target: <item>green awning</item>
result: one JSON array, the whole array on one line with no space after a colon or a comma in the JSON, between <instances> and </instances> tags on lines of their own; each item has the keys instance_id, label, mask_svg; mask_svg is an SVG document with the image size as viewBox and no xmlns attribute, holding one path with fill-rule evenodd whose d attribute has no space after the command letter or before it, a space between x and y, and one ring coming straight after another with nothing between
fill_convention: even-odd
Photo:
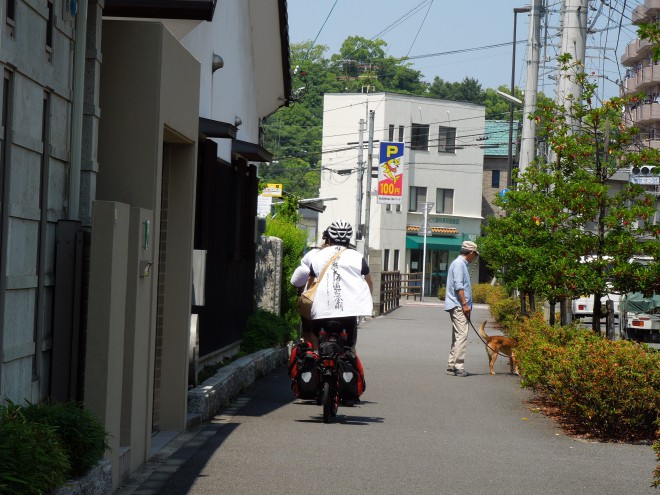
<instances>
[{"instance_id":1,"label":"green awning","mask_svg":"<svg viewBox=\"0 0 660 495\"><path fill-rule=\"evenodd\" d=\"M427 249L436 250L446 250L457 251L459 250L463 240L458 238L427 236L426 241ZM424 243L424 237L416 235L408 235L406 238L406 249L423 249Z\"/></svg>"}]
</instances>

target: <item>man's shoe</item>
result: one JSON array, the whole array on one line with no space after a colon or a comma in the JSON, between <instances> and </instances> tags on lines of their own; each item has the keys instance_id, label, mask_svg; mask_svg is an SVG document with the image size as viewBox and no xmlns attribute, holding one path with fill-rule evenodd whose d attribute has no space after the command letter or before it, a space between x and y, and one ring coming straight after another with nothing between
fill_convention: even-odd
<instances>
[{"instance_id":1,"label":"man's shoe","mask_svg":"<svg viewBox=\"0 0 660 495\"><path fill-rule=\"evenodd\" d=\"M446 370L446 374L449 375L455 376L456 374L456 370L451 368L449 368Z\"/></svg>"},{"instance_id":2,"label":"man's shoe","mask_svg":"<svg viewBox=\"0 0 660 495\"><path fill-rule=\"evenodd\" d=\"M469 373L463 369L457 369L454 376L463 377L469 376Z\"/></svg>"}]
</instances>

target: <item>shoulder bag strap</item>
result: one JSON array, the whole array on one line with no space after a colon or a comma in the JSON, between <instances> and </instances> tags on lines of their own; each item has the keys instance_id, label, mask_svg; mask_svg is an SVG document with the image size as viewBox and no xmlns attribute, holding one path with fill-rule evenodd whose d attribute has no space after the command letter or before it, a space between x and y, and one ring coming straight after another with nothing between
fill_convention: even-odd
<instances>
[{"instance_id":1,"label":"shoulder bag strap","mask_svg":"<svg viewBox=\"0 0 660 495\"><path fill-rule=\"evenodd\" d=\"M334 255L332 257L328 262L322 271L318 279L319 283L329 267L333 261L341 255L346 249L347 248L343 248Z\"/></svg>"}]
</instances>

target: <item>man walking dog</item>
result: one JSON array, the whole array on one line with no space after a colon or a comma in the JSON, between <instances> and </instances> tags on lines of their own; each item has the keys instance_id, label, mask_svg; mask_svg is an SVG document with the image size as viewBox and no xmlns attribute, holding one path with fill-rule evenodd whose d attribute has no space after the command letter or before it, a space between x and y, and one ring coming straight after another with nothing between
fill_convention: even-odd
<instances>
[{"instance_id":1,"label":"man walking dog","mask_svg":"<svg viewBox=\"0 0 660 495\"><path fill-rule=\"evenodd\" d=\"M469 375L464 368L464 361L466 350L470 315L472 308L472 291L470 277L468 269L469 264L476 260L479 255L476 243L469 241L464 241L461 246L460 254L450 265L447 278L445 304L445 311L449 312L452 325L452 342L448 360L447 374L464 377Z\"/></svg>"}]
</instances>

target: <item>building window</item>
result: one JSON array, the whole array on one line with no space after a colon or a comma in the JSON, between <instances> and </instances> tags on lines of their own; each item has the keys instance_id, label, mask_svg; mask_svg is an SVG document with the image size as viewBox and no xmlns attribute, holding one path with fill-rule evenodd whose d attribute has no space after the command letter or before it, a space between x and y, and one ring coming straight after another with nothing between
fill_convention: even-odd
<instances>
[{"instance_id":1,"label":"building window","mask_svg":"<svg viewBox=\"0 0 660 495\"><path fill-rule=\"evenodd\" d=\"M15 20L16 0L5 0L5 20L7 27L7 32L10 37L14 38Z\"/></svg>"},{"instance_id":2,"label":"building window","mask_svg":"<svg viewBox=\"0 0 660 495\"><path fill-rule=\"evenodd\" d=\"M413 123L411 131L411 149L416 150L421 150L428 151L429 131L429 125L421 124L417 124Z\"/></svg>"},{"instance_id":3,"label":"building window","mask_svg":"<svg viewBox=\"0 0 660 495\"><path fill-rule=\"evenodd\" d=\"M436 191L436 213L451 214L453 213L453 205L454 189L444 189L438 188Z\"/></svg>"},{"instance_id":4,"label":"building window","mask_svg":"<svg viewBox=\"0 0 660 495\"><path fill-rule=\"evenodd\" d=\"M493 170L492 173L491 187L494 188L499 188L500 184L500 170Z\"/></svg>"},{"instance_id":5,"label":"building window","mask_svg":"<svg viewBox=\"0 0 660 495\"><path fill-rule=\"evenodd\" d=\"M398 129L398 141L400 142L404 142L404 126L402 125L400 125Z\"/></svg>"},{"instance_id":6,"label":"building window","mask_svg":"<svg viewBox=\"0 0 660 495\"><path fill-rule=\"evenodd\" d=\"M410 192L410 198L409 211L414 212L421 211L420 203L426 202L427 187L418 187L412 186L409 188Z\"/></svg>"},{"instance_id":7,"label":"building window","mask_svg":"<svg viewBox=\"0 0 660 495\"><path fill-rule=\"evenodd\" d=\"M388 136L388 141L392 142L394 139L394 134L395 126L392 124L389 125Z\"/></svg>"},{"instance_id":8,"label":"building window","mask_svg":"<svg viewBox=\"0 0 660 495\"><path fill-rule=\"evenodd\" d=\"M46 49L47 57L48 61L52 61L53 51L53 38L54 16L54 7L53 2L50 0L48 2L48 17L46 29Z\"/></svg>"},{"instance_id":9,"label":"building window","mask_svg":"<svg viewBox=\"0 0 660 495\"><path fill-rule=\"evenodd\" d=\"M392 211L391 206L391 204L387 204L386 207L386 212L390 212Z\"/></svg>"},{"instance_id":10,"label":"building window","mask_svg":"<svg viewBox=\"0 0 660 495\"><path fill-rule=\"evenodd\" d=\"M396 205L395 211L397 212L401 212L401 206L400 204L396 204Z\"/></svg>"},{"instance_id":11,"label":"building window","mask_svg":"<svg viewBox=\"0 0 660 495\"><path fill-rule=\"evenodd\" d=\"M455 142L456 134L456 128L446 127L439 127L438 142L438 152L447 152L451 153L455 152L456 146Z\"/></svg>"},{"instance_id":12,"label":"building window","mask_svg":"<svg viewBox=\"0 0 660 495\"><path fill-rule=\"evenodd\" d=\"M399 269L399 254L400 250L396 249L394 250L393 265L393 271L398 271Z\"/></svg>"}]
</instances>

